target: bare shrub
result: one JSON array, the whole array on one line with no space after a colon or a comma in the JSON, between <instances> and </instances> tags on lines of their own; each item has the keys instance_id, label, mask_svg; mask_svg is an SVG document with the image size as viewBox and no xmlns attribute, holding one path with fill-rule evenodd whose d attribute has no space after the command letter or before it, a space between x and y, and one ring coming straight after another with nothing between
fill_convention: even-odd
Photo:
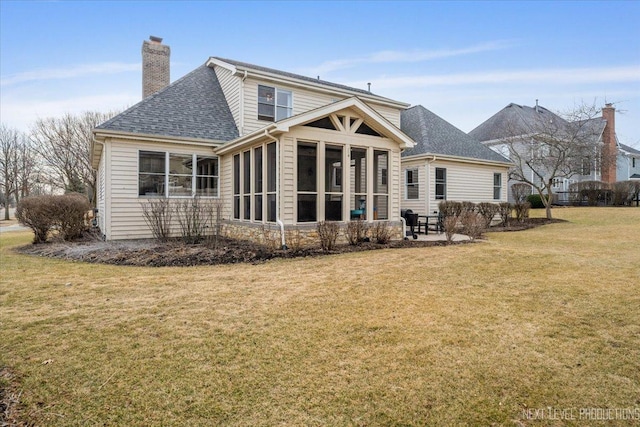
<instances>
[{"instance_id":1,"label":"bare shrub","mask_svg":"<svg viewBox=\"0 0 640 427\"><path fill-rule=\"evenodd\" d=\"M391 228L389 226L388 222L384 221L376 222L371 228L371 232L372 238L376 243L381 244L386 244L391 240L392 232Z\"/></svg>"},{"instance_id":2,"label":"bare shrub","mask_svg":"<svg viewBox=\"0 0 640 427\"><path fill-rule=\"evenodd\" d=\"M599 200L604 200L607 194L609 189L608 184L600 181L591 180L593 181L584 181L577 183L575 187L579 194L580 200L586 200L589 206L597 206Z\"/></svg>"},{"instance_id":3,"label":"bare shrub","mask_svg":"<svg viewBox=\"0 0 640 427\"><path fill-rule=\"evenodd\" d=\"M45 195L45 196L30 197L22 199L18 204L16 210L15 215L20 223L32 229L34 233L34 244L46 242L49 233L55 223L54 216L54 196Z\"/></svg>"},{"instance_id":4,"label":"bare shrub","mask_svg":"<svg viewBox=\"0 0 640 427\"><path fill-rule=\"evenodd\" d=\"M612 196L612 202L614 206L623 206L630 205L633 195L633 185L632 181L622 181L611 184Z\"/></svg>"},{"instance_id":5,"label":"bare shrub","mask_svg":"<svg viewBox=\"0 0 640 427\"><path fill-rule=\"evenodd\" d=\"M317 228L318 235L323 252L328 252L334 249L339 232L339 225L335 222L322 221L318 223Z\"/></svg>"},{"instance_id":6,"label":"bare shrub","mask_svg":"<svg viewBox=\"0 0 640 427\"><path fill-rule=\"evenodd\" d=\"M287 230L285 234L288 248L294 253L298 253L302 250L304 238L303 234L301 233L299 229L294 229L292 230Z\"/></svg>"},{"instance_id":7,"label":"bare shrub","mask_svg":"<svg viewBox=\"0 0 640 427\"><path fill-rule=\"evenodd\" d=\"M261 232L262 236L262 241L265 246L272 250L279 248L281 240L277 233L268 226L262 224L262 228Z\"/></svg>"},{"instance_id":8,"label":"bare shrub","mask_svg":"<svg viewBox=\"0 0 640 427\"><path fill-rule=\"evenodd\" d=\"M53 208L53 218L59 230L60 236L64 241L70 241L82 236L84 232L89 228L86 220L88 211L91 209L91 205L87 197L81 194L73 193L57 196L53 196L54 203Z\"/></svg>"},{"instance_id":9,"label":"bare shrub","mask_svg":"<svg viewBox=\"0 0 640 427\"><path fill-rule=\"evenodd\" d=\"M490 226L492 221L496 214L498 214L500 210L500 206L498 204L486 202L482 202L477 205L477 209L478 213L482 216L485 222L485 228L488 228Z\"/></svg>"},{"instance_id":10,"label":"bare shrub","mask_svg":"<svg viewBox=\"0 0 640 427\"><path fill-rule=\"evenodd\" d=\"M345 232L348 241L350 245L357 245L363 242L367 234L368 227L366 222L365 222L360 219L348 222Z\"/></svg>"},{"instance_id":11,"label":"bare shrub","mask_svg":"<svg viewBox=\"0 0 640 427\"><path fill-rule=\"evenodd\" d=\"M207 228L209 228L212 214L211 208L208 204L198 197L187 199L178 200L174 205L174 213L180 228L182 240L188 244L197 244L204 240Z\"/></svg>"},{"instance_id":12,"label":"bare shrub","mask_svg":"<svg viewBox=\"0 0 640 427\"><path fill-rule=\"evenodd\" d=\"M483 217L478 213L473 211L465 211L460 217L460 221L462 226L462 230L463 234L469 236L470 240L473 241L481 236L483 231L485 228L485 221Z\"/></svg>"},{"instance_id":13,"label":"bare shrub","mask_svg":"<svg viewBox=\"0 0 640 427\"><path fill-rule=\"evenodd\" d=\"M516 218L518 222L524 222L528 217L529 219L529 213L531 206L532 205L528 202L525 202L521 203L517 203L514 205L514 209L516 214Z\"/></svg>"},{"instance_id":14,"label":"bare shrub","mask_svg":"<svg viewBox=\"0 0 640 427\"><path fill-rule=\"evenodd\" d=\"M150 199L146 202L142 202L143 217L150 228L154 237L158 240L162 241L166 241L170 238L171 230L172 208L170 199L161 198L156 199Z\"/></svg>"},{"instance_id":15,"label":"bare shrub","mask_svg":"<svg viewBox=\"0 0 640 427\"><path fill-rule=\"evenodd\" d=\"M451 216L458 217L462 213L463 207L461 202L453 201L441 201L438 206L440 212L445 218Z\"/></svg>"},{"instance_id":16,"label":"bare shrub","mask_svg":"<svg viewBox=\"0 0 640 427\"><path fill-rule=\"evenodd\" d=\"M458 227L458 215L450 215L444 217L443 224L444 231L446 238L448 245L453 241L453 237Z\"/></svg>"},{"instance_id":17,"label":"bare shrub","mask_svg":"<svg viewBox=\"0 0 640 427\"><path fill-rule=\"evenodd\" d=\"M464 201L460 203L462 207L461 214L463 214L466 212L475 212L477 208L477 205L473 202L468 201Z\"/></svg>"},{"instance_id":18,"label":"bare shrub","mask_svg":"<svg viewBox=\"0 0 640 427\"><path fill-rule=\"evenodd\" d=\"M532 188L529 184L521 183L516 183L511 186L512 195L516 204L520 204L526 202L528 197L532 194Z\"/></svg>"},{"instance_id":19,"label":"bare shrub","mask_svg":"<svg viewBox=\"0 0 640 427\"><path fill-rule=\"evenodd\" d=\"M210 223L209 227L211 230L211 232L207 234L207 238L206 242L207 246L217 249L220 237L223 233L223 226L222 222L223 216L223 207L224 205L222 199L216 199L216 200L209 202L209 219Z\"/></svg>"},{"instance_id":20,"label":"bare shrub","mask_svg":"<svg viewBox=\"0 0 640 427\"><path fill-rule=\"evenodd\" d=\"M512 212L513 208L513 205L507 202L501 202L499 205L499 212L502 224L503 228L504 227L508 226L511 219Z\"/></svg>"}]
</instances>

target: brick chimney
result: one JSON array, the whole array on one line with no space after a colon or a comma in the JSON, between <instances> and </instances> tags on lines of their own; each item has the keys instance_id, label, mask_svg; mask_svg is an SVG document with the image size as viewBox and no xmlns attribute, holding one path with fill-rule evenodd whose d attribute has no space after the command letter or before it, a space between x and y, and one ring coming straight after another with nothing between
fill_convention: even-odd
<instances>
[{"instance_id":1,"label":"brick chimney","mask_svg":"<svg viewBox=\"0 0 640 427\"><path fill-rule=\"evenodd\" d=\"M611 103L607 103L602 109L602 116L606 123L602 136L603 144L603 155L602 164L601 179L603 182L612 183L616 182L617 168L617 152L615 126L615 108Z\"/></svg>"},{"instance_id":2,"label":"brick chimney","mask_svg":"<svg viewBox=\"0 0 640 427\"><path fill-rule=\"evenodd\" d=\"M151 36L149 41L144 41L142 47L142 64L143 68L142 79L142 83L143 99L155 93L169 85L170 81L170 47L162 44L162 38Z\"/></svg>"}]
</instances>

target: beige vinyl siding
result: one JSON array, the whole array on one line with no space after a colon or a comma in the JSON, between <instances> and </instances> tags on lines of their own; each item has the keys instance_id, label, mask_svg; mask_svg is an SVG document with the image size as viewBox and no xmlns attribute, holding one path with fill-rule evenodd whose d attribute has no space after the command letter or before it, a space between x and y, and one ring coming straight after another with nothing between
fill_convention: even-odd
<instances>
[{"instance_id":1,"label":"beige vinyl siding","mask_svg":"<svg viewBox=\"0 0 640 427\"><path fill-rule=\"evenodd\" d=\"M257 119L258 85L264 85L274 87L292 92L293 100L293 115L300 114L346 98L344 95L334 95L307 89L258 80L253 78L247 78L244 83L244 123L243 134L248 134L271 123ZM397 127L400 128L400 109L380 105L372 103L366 103Z\"/></svg>"},{"instance_id":2,"label":"beige vinyl siding","mask_svg":"<svg viewBox=\"0 0 640 427\"><path fill-rule=\"evenodd\" d=\"M223 205L222 214L225 219L233 217L233 200L232 187L233 165L233 155L228 154L221 157L219 161L220 179L220 195Z\"/></svg>"},{"instance_id":3,"label":"beige vinyl siding","mask_svg":"<svg viewBox=\"0 0 640 427\"><path fill-rule=\"evenodd\" d=\"M278 147L280 155L279 158L280 164L279 168L280 172L279 191L278 200L281 219L284 223L289 224L295 223L295 209L294 205L296 198L295 190L296 186L295 181L296 177L295 164L295 141L293 137L289 136L282 137Z\"/></svg>"},{"instance_id":4,"label":"beige vinyl siding","mask_svg":"<svg viewBox=\"0 0 640 427\"><path fill-rule=\"evenodd\" d=\"M140 150L168 152L180 154L197 154L210 156L214 154L211 148L196 146L188 146L181 144L170 144L121 141L114 140L110 144L110 151L111 167L107 179L111 184L109 195L109 216L110 232L106 238L115 240L122 239L151 238L152 234L143 217L142 203L150 199L138 196L138 159ZM177 232L177 226L173 230ZM221 174L223 169L219 168Z\"/></svg>"},{"instance_id":5,"label":"beige vinyl siding","mask_svg":"<svg viewBox=\"0 0 640 427\"><path fill-rule=\"evenodd\" d=\"M401 202L401 209L410 209L415 213L423 215L429 214L427 206L427 193L428 189L427 184L426 163L423 159L419 161L402 162L400 181L401 182L399 194ZM418 173L418 199L406 199L406 169L417 169Z\"/></svg>"},{"instance_id":6,"label":"beige vinyl siding","mask_svg":"<svg viewBox=\"0 0 640 427\"><path fill-rule=\"evenodd\" d=\"M241 129L242 125L241 110L241 82L240 77L234 76L230 70L219 66L215 68L216 74L235 122L238 129Z\"/></svg>"},{"instance_id":7,"label":"beige vinyl siding","mask_svg":"<svg viewBox=\"0 0 640 427\"><path fill-rule=\"evenodd\" d=\"M507 168L487 165L481 165L450 161L437 160L429 164L429 185L428 190L430 211L437 211L440 200L435 200L435 168L446 168L446 200L459 201L470 201L476 203L485 202L498 203L507 200ZM502 173L502 196L500 200L493 199L493 181L494 173Z\"/></svg>"}]
</instances>

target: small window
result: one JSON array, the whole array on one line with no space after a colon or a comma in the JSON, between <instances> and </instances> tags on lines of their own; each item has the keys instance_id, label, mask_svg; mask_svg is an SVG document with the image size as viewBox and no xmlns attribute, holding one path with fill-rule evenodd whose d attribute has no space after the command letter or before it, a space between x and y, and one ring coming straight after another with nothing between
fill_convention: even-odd
<instances>
[{"instance_id":1,"label":"small window","mask_svg":"<svg viewBox=\"0 0 640 427\"><path fill-rule=\"evenodd\" d=\"M502 191L502 174L500 173L494 173L494 189L493 196L494 200L499 200L501 199Z\"/></svg>"},{"instance_id":2,"label":"small window","mask_svg":"<svg viewBox=\"0 0 640 427\"><path fill-rule=\"evenodd\" d=\"M139 196L165 196L165 190L166 154L163 152L139 151Z\"/></svg>"},{"instance_id":3,"label":"small window","mask_svg":"<svg viewBox=\"0 0 640 427\"><path fill-rule=\"evenodd\" d=\"M202 197L218 197L218 158L197 156L196 187L196 195Z\"/></svg>"},{"instance_id":4,"label":"small window","mask_svg":"<svg viewBox=\"0 0 640 427\"><path fill-rule=\"evenodd\" d=\"M418 169L416 168L406 169L406 199L419 199Z\"/></svg>"},{"instance_id":5,"label":"small window","mask_svg":"<svg viewBox=\"0 0 640 427\"><path fill-rule=\"evenodd\" d=\"M635 168L636 166L636 158L634 158L636 157L632 158L632 167Z\"/></svg>"},{"instance_id":6,"label":"small window","mask_svg":"<svg viewBox=\"0 0 640 427\"><path fill-rule=\"evenodd\" d=\"M435 168L435 200L446 200L446 168Z\"/></svg>"},{"instance_id":7,"label":"small window","mask_svg":"<svg viewBox=\"0 0 640 427\"><path fill-rule=\"evenodd\" d=\"M292 106L293 102L292 97L292 92L268 86L258 85L258 119L266 121L276 121L291 117L292 113Z\"/></svg>"}]
</instances>

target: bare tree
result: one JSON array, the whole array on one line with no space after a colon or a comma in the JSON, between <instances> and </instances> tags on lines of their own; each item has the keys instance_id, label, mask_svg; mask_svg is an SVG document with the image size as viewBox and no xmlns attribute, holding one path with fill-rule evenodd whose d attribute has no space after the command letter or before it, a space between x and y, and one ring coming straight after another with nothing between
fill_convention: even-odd
<instances>
[{"instance_id":1,"label":"bare tree","mask_svg":"<svg viewBox=\"0 0 640 427\"><path fill-rule=\"evenodd\" d=\"M19 141L19 132L2 124L0 128L0 185L3 195L3 202L5 209L5 220L9 220L9 206L11 198L16 193L17 183L16 173L17 165L17 157Z\"/></svg>"},{"instance_id":2,"label":"bare tree","mask_svg":"<svg viewBox=\"0 0 640 427\"><path fill-rule=\"evenodd\" d=\"M42 159L54 186L63 189L67 192L85 193L93 203L95 201L96 173L91 166L91 151L92 131L96 126L114 116L115 112L104 113L94 112L86 112L76 116L69 114L56 118L38 119L31 130L31 138L34 148Z\"/></svg>"},{"instance_id":3,"label":"bare tree","mask_svg":"<svg viewBox=\"0 0 640 427\"><path fill-rule=\"evenodd\" d=\"M515 116L516 118L504 124L504 136L499 143L508 149L510 160L516 165L510 172L511 179L528 184L539 194L546 208L546 218L552 218L551 208L554 180L561 178L569 178L575 175L584 174L585 170L591 170L595 167L601 167L611 161L610 154L603 153L600 137L602 130L602 121L598 119L599 109L594 105L582 104L567 112L555 114L545 109L533 117Z\"/></svg>"}]
</instances>

